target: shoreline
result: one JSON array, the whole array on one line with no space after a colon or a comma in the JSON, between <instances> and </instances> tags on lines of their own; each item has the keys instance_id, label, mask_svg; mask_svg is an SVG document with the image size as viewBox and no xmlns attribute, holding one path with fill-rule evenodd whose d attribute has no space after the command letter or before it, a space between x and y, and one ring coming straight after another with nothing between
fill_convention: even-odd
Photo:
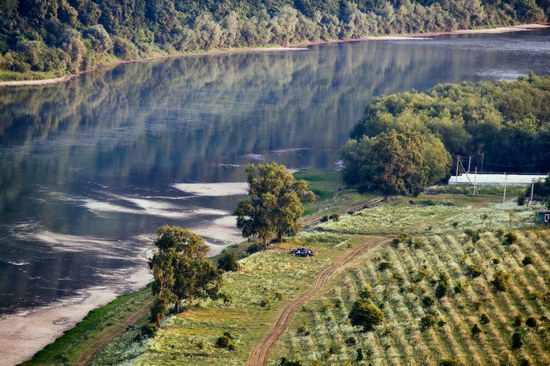
<instances>
[{"instance_id":1,"label":"shoreline","mask_svg":"<svg viewBox=\"0 0 550 366\"><path fill-rule=\"evenodd\" d=\"M151 280L149 272L144 264L128 277L125 287L104 285L81 290L80 295L33 310L23 310L17 313L7 314L0 317L0 326L2 337L0 345L0 353L2 357L1 365L16 365L31 360L34 355L45 347L53 342L81 321L91 311L107 304L123 294L137 291L147 285Z\"/></svg>"},{"instance_id":2,"label":"shoreline","mask_svg":"<svg viewBox=\"0 0 550 366\"><path fill-rule=\"evenodd\" d=\"M482 29L467 29L451 31L419 33L396 35L370 36L360 38L348 39L339 39L299 43L290 46L254 47L249 47L207 51L191 52L153 56L129 60L118 60L114 62L99 65L93 69L80 71L79 73L60 77L45 79L32 80L0 81L0 88L28 87L52 85L61 83L73 80L85 74L114 67L121 64L140 62L145 62L170 58L183 57L221 55L245 53L283 52L292 51L301 51L308 50L309 47L326 44L337 43L372 41L426 40L436 37L450 35L491 34L500 34L529 31L550 28L549 24L523 24L521 25L504 26Z\"/></svg>"}]
</instances>

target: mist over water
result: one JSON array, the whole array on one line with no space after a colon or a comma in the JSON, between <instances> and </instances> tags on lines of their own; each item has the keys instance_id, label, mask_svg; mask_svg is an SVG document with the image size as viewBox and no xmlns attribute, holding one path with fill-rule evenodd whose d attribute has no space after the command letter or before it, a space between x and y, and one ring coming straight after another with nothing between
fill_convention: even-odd
<instances>
[{"instance_id":1,"label":"mist over water","mask_svg":"<svg viewBox=\"0 0 550 366\"><path fill-rule=\"evenodd\" d=\"M523 33L442 37L431 40L362 42L317 46L305 51L239 54L181 58L123 65L84 76L70 82L54 86L0 90L0 314L43 305L75 294L87 287L122 283L133 269L144 266L144 253L156 228L164 224L175 224L197 229L217 252L239 236L229 218L243 190L242 181L246 163L276 160L294 169L314 168L333 169L338 168L338 151L370 99L376 96L412 89L424 90L443 82L513 79L532 71L542 74L550 74L550 30Z\"/></svg>"}]
</instances>

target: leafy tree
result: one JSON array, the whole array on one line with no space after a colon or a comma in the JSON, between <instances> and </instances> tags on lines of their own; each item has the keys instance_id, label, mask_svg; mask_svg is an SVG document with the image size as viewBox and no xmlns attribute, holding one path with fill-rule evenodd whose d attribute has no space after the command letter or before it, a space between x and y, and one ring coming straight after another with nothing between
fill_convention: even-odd
<instances>
[{"instance_id":1,"label":"leafy tree","mask_svg":"<svg viewBox=\"0 0 550 366\"><path fill-rule=\"evenodd\" d=\"M156 304L153 311L156 318L157 327L171 302L174 304L178 313L181 301L201 298L216 297L221 283L221 277L219 272L207 258L208 248L203 239L189 230L174 226L163 226L157 232L157 238L154 243L157 249L149 263L155 279L153 292L156 296Z\"/></svg>"},{"instance_id":2,"label":"leafy tree","mask_svg":"<svg viewBox=\"0 0 550 366\"><path fill-rule=\"evenodd\" d=\"M380 191L386 194L411 194L416 195L429 185L437 183L447 175L451 160L450 156L439 139L431 134L408 131L403 133L392 130L371 138L363 137L360 141L352 140L343 148L341 155L344 163L343 178L345 183L352 186L357 186L360 191Z\"/></svg>"},{"instance_id":3,"label":"leafy tree","mask_svg":"<svg viewBox=\"0 0 550 366\"><path fill-rule=\"evenodd\" d=\"M373 302L368 299L364 298L360 298L355 301L349 314L349 318L353 326L358 326L362 327L366 331L372 331L376 325L382 324L384 320L384 314Z\"/></svg>"},{"instance_id":4,"label":"leafy tree","mask_svg":"<svg viewBox=\"0 0 550 366\"><path fill-rule=\"evenodd\" d=\"M274 162L266 164L254 164L247 166L246 170L249 192L248 198L239 202L236 212L237 218L237 227L242 230L243 237L259 236L266 248L271 236L276 235L278 240L282 241L285 235L296 233L300 228L300 219L303 213L302 200L313 200L313 194L308 188L307 182L300 180L296 181L293 176L283 165Z\"/></svg>"}]
</instances>

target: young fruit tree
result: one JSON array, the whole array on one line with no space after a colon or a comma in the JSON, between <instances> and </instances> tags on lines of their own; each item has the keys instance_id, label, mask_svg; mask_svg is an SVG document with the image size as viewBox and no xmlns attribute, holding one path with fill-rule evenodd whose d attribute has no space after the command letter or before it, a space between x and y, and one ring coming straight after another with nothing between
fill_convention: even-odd
<instances>
[{"instance_id":1,"label":"young fruit tree","mask_svg":"<svg viewBox=\"0 0 550 366\"><path fill-rule=\"evenodd\" d=\"M221 276L220 272L207 257L208 248L203 239L189 230L176 226L163 226L157 232L157 238L154 243L157 249L148 263L154 277L153 293L156 297L155 305L152 310L156 323L160 328L160 323L170 304L174 304L176 312L180 311L180 302L203 298L216 298L221 282Z\"/></svg>"},{"instance_id":2,"label":"young fruit tree","mask_svg":"<svg viewBox=\"0 0 550 366\"><path fill-rule=\"evenodd\" d=\"M309 190L307 182L300 180L295 180L293 175L283 165L273 162L265 164L254 164L247 166L245 170L249 187L249 193L248 198L239 202L236 212L237 220L237 227L242 230L243 237L258 236L266 249L268 243L275 234L280 243L286 235L293 235L301 229L300 219L304 212L302 201L310 201L314 199L314 194Z\"/></svg>"}]
</instances>

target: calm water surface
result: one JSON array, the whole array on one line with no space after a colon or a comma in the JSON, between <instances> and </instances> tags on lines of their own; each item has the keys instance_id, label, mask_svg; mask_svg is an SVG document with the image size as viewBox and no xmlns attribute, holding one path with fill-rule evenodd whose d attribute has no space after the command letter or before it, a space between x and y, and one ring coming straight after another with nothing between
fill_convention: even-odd
<instances>
[{"instance_id":1,"label":"calm water surface","mask_svg":"<svg viewBox=\"0 0 550 366\"><path fill-rule=\"evenodd\" d=\"M86 287L110 284L124 287L124 280L136 267L144 265L144 251L150 246L149 235L162 224L176 224L194 228L205 235L215 253L235 237L230 214L239 198L237 194L220 196L193 193L179 183L218 183L243 181L243 165L252 162L277 160L293 168L337 168L338 148L346 141L350 128L360 117L368 101L375 96L413 89L424 90L442 82L512 79L532 71L542 74L550 74L550 30L510 34L445 37L424 41L365 42L319 46L303 51L195 57L122 65L111 70L94 73L65 84L45 87L0 90L0 314L47 304L74 294Z\"/></svg>"}]
</instances>

